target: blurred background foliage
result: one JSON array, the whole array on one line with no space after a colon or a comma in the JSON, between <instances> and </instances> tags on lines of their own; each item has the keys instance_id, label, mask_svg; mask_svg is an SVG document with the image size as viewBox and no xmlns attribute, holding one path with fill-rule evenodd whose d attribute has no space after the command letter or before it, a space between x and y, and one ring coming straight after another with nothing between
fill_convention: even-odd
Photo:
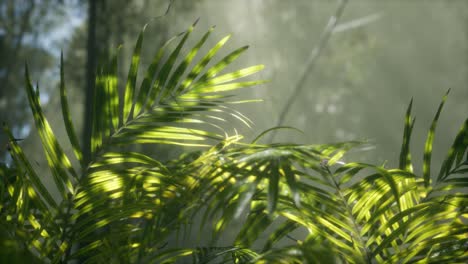
<instances>
[{"instance_id":1,"label":"blurred background foliage","mask_svg":"<svg viewBox=\"0 0 468 264\"><path fill-rule=\"evenodd\" d=\"M28 123L30 114L27 110L27 99L23 88L24 82L24 65L27 60L31 67L31 72L35 79L44 84L53 84L57 82L57 77L51 74L51 69L55 68L56 62L53 55L49 50L47 46L53 44L47 41L47 35L51 34L58 25L65 19L63 6L57 4L58 1L53 0L37 1L22 1L6 0L0 2L0 113L0 119L4 122L10 123L18 137L26 137L29 133L29 127ZM5 136L1 135L2 143L5 144Z\"/></svg>"},{"instance_id":2,"label":"blurred background foliage","mask_svg":"<svg viewBox=\"0 0 468 264\"><path fill-rule=\"evenodd\" d=\"M251 97L262 98L264 102L243 106L242 112L256 122L253 128L242 128L242 133L253 138L262 131L276 125L290 96L295 93L301 74L307 66L307 59L318 44L325 26L340 5L339 1L313 0L286 1L282 0L94 0L1 0L0 8L0 121L8 122L16 136L24 139L21 144L39 168L47 169L38 138L31 128L32 119L24 92L24 62L28 62L34 82L38 82L48 118L54 127L61 127L60 100L58 87L60 49L64 52L66 81L75 127L82 132L86 121L85 115L88 59L89 53L96 61L109 55L106 51L116 52L120 45L120 65L128 65L136 37L143 26L148 23L143 48L142 63L147 66L155 48L169 37L182 31L199 17L198 36L211 25L217 25L209 46L231 31L235 36L226 49L248 44L252 48L239 60L241 65L265 64L266 68L260 77L271 81L258 89L244 91ZM413 137L414 149L421 150L436 106L447 89L452 89L435 137L434 165L445 154L468 110L468 1L385 1L356 0L348 1L334 31L326 43L312 69L306 73L304 87L291 105L281 125L292 126L302 130L303 134L290 130L279 131L273 140L300 143L325 143L355 139L368 139L373 148L354 152L353 159L396 165L402 133L404 112L411 97L415 99L414 113L417 117ZM163 160L170 154L169 148L154 148ZM95 31L95 42L91 47L87 41L92 27ZM6 136L1 134L2 158L7 159L4 146ZM90 23L90 3L95 6L95 21ZM422 151L414 160L419 165L423 155ZM119 71L124 77L128 69L120 67ZM60 140L64 130L55 132ZM157 18L165 13L171 2L171 7L165 16Z\"/></svg>"},{"instance_id":3,"label":"blurred background foliage","mask_svg":"<svg viewBox=\"0 0 468 264\"><path fill-rule=\"evenodd\" d=\"M436 147L444 153L450 136L455 134L459 122L468 111L468 28L468 3L464 1L383 1L355 0L347 3L338 22L337 29L326 44L312 70L307 73L304 86L291 106L282 124L296 127L304 132L279 131L274 141L291 141L299 143L323 143L354 139L367 139L374 145L374 149L360 152L355 155L368 161L382 162L397 155L404 111L411 97L415 97L415 112L418 124L427 124L434 113L434 106L447 88L452 88L446 111L449 117L443 120L436 137ZM224 1L205 0L189 1L175 0L166 16L154 18L164 14L170 1L165 0L151 1L146 0L116 1L96 0L96 20L94 25L96 32L96 46L92 49L97 60L107 55L101 53L106 50L115 51L120 44L121 65L127 65L134 45L133 41L143 26L149 22L141 60L147 64L153 49L170 36L183 30L188 23L200 18L200 29L216 24L215 36L221 36L228 31L236 34L232 46L250 44L249 54L241 59L241 64L263 63L267 66L262 77L271 80L268 84L254 91L256 97L264 99L263 103L250 105L243 110L256 122L255 127L243 133L253 137L262 131L275 125L289 96L293 94L308 57L319 41L321 33L338 6L338 1L312 1L250 0ZM67 80L76 127L83 128L85 99L89 2L82 0L6 0L0 2L0 119L12 125L18 137L27 137L23 144L40 156L34 135L29 133L31 122L22 88L24 62L28 60L34 80L39 83L49 118L60 122L55 113L59 110L58 81L58 56L63 49L66 64ZM427 127L416 125L414 138L423 138ZM416 149L423 144L423 140L414 140ZM128 70L121 67L120 71L123 75ZM392 165L397 160L389 160Z\"/></svg>"}]
</instances>

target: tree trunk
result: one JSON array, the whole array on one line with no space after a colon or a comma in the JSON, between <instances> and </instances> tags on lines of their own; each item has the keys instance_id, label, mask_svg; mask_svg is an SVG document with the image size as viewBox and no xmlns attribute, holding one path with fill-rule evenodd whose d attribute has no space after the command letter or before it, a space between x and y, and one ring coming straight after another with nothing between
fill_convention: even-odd
<instances>
[{"instance_id":1,"label":"tree trunk","mask_svg":"<svg viewBox=\"0 0 468 264\"><path fill-rule=\"evenodd\" d=\"M87 50L86 78L85 97L85 109L83 127L83 157L86 165L90 161L91 157L91 137L92 131L93 99L95 81L96 63L96 57L98 53L97 51L96 38L97 4L98 0L88 0L88 27Z\"/></svg>"}]
</instances>

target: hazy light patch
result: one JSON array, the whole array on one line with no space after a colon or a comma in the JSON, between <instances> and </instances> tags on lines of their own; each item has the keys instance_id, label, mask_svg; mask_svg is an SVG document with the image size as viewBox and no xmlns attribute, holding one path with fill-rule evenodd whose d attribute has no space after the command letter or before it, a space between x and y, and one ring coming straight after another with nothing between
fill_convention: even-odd
<instances>
[{"instance_id":1,"label":"hazy light patch","mask_svg":"<svg viewBox=\"0 0 468 264\"><path fill-rule=\"evenodd\" d=\"M340 93L336 92L338 93L334 93L330 96L330 100L334 102L338 102L339 101L341 97L341 93Z\"/></svg>"},{"instance_id":2,"label":"hazy light patch","mask_svg":"<svg viewBox=\"0 0 468 264\"><path fill-rule=\"evenodd\" d=\"M306 115L304 114L300 114L302 115L299 115L298 119L298 123L301 125L305 124L306 120Z\"/></svg>"},{"instance_id":3,"label":"hazy light patch","mask_svg":"<svg viewBox=\"0 0 468 264\"><path fill-rule=\"evenodd\" d=\"M344 130L340 129L336 129L338 130L335 130L335 136L339 139L341 140L344 139L346 134Z\"/></svg>"},{"instance_id":4,"label":"hazy light patch","mask_svg":"<svg viewBox=\"0 0 468 264\"><path fill-rule=\"evenodd\" d=\"M28 124L26 124L22 126L19 131L19 137L21 138L25 138L29 135L31 130L31 126Z\"/></svg>"},{"instance_id":5,"label":"hazy light patch","mask_svg":"<svg viewBox=\"0 0 468 264\"><path fill-rule=\"evenodd\" d=\"M56 43L60 43L67 40L71 38L72 34L76 28L83 24L85 17L85 13L76 12L73 8L65 8L65 15L66 19L64 19L63 23L55 28L46 36L38 39L39 45L47 50L56 57L60 57L60 53L63 48L56 48L55 45Z\"/></svg>"},{"instance_id":6,"label":"hazy light patch","mask_svg":"<svg viewBox=\"0 0 468 264\"><path fill-rule=\"evenodd\" d=\"M27 124L20 126L12 126L12 132L14 137L16 138L23 139L27 137L30 133L31 129L31 125Z\"/></svg>"},{"instance_id":7,"label":"hazy light patch","mask_svg":"<svg viewBox=\"0 0 468 264\"><path fill-rule=\"evenodd\" d=\"M344 129L338 128L339 129L335 130L335 137L339 140L347 141L348 140L352 140L356 138L356 135L352 133L348 132L350 131L345 131Z\"/></svg>"},{"instance_id":8,"label":"hazy light patch","mask_svg":"<svg viewBox=\"0 0 468 264\"><path fill-rule=\"evenodd\" d=\"M319 103L315 105L315 112L320 113L322 113L324 110L324 105L320 103Z\"/></svg>"},{"instance_id":9,"label":"hazy light patch","mask_svg":"<svg viewBox=\"0 0 468 264\"><path fill-rule=\"evenodd\" d=\"M353 124L358 124L361 120L360 116L358 115L352 115L351 114L350 119Z\"/></svg>"},{"instance_id":10,"label":"hazy light patch","mask_svg":"<svg viewBox=\"0 0 468 264\"><path fill-rule=\"evenodd\" d=\"M282 63L283 61L280 54L278 53L280 52L274 52L273 55L273 67L275 68L279 68L277 69L281 68Z\"/></svg>"},{"instance_id":11,"label":"hazy light patch","mask_svg":"<svg viewBox=\"0 0 468 264\"><path fill-rule=\"evenodd\" d=\"M40 97L40 103L41 105L45 105L50 101L50 97L49 93L45 92L46 93L42 93Z\"/></svg>"},{"instance_id":12,"label":"hazy light patch","mask_svg":"<svg viewBox=\"0 0 468 264\"><path fill-rule=\"evenodd\" d=\"M282 21L285 22L287 22L291 20L295 17L296 17L296 10L294 9L290 9L292 10L286 11L281 12L280 16Z\"/></svg>"},{"instance_id":13,"label":"hazy light patch","mask_svg":"<svg viewBox=\"0 0 468 264\"><path fill-rule=\"evenodd\" d=\"M11 155L8 153L4 153L3 156L0 156L1 159L0 162L3 162L9 169L11 166L13 161Z\"/></svg>"},{"instance_id":14,"label":"hazy light patch","mask_svg":"<svg viewBox=\"0 0 468 264\"><path fill-rule=\"evenodd\" d=\"M6 107L7 103L7 102L6 98L1 98L0 101L0 108L2 108Z\"/></svg>"},{"instance_id":15,"label":"hazy light patch","mask_svg":"<svg viewBox=\"0 0 468 264\"><path fill-rule=\"evenodd\" d=\"M327 107L327 111L329 114L333 114L337 112L337 106L334 104L329 104Z\"/></svg>"}]
</instances>

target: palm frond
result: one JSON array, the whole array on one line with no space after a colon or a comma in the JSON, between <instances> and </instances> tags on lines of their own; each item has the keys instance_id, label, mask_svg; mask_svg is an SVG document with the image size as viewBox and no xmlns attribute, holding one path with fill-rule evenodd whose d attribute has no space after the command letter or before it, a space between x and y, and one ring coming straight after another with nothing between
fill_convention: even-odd
<instances>
[{"instance_id":1,"label":"palm frond","mask_svg":"<svg viewBox=\"0 0 468 264\"><path fill-rule=\"evenodd\" d=\"M411 133L414 123L411 113L412 101L407 110L399 170L361 163L337 164L347 150L359 143L316 146L311 147L288 145L281 145L233 147L224 151L221 163L211 170L213 176L211 184L215 193L207 211L214 217L218 211L222 215L215 224L215 231L222 231L234 214L239 208L250 207L250 212L238 236L236 243L241 246L251 246L272 223L285 223L276 227L264 248L265 252L262 258L269 263L283 263L303 262L306 256L299 246L304 242L298 240L292 248L275 249L275 244L297 228L306 228L308 235L327 243L335 256L345 262L356 263L377 261L391 263L401 259L405 263L423 261L434 262L446 259L440 255L450 254L455 262L462 262L467 258L466 245L466 226L461 219L466 213L467 197L464 192L468 186L461 174L466 172L466 165L462 159L467 150L466 123L461 129L442 167L440 181L432 184L430 170L433 136L446 97L445 95L431 126L425 148L423 176L414 174L409 149ZM296 192L300 195L300 204L294 196ZM282 252L284 259L276 254Z\"/></svg>"},{"instance_id":2,"label":"palm frond","mask_svg":"<svg viewBox=\"0 0 468 264\"><path fill-rule=\"evenodd\" d=\"M54 197L23 152L6 125L4 129L9 138L9 150L13 160L12 166L0 166L0 218L2 243L14 241L12 249L25 251L44 262L59 263L79 259L89 263L116 261L132 263L174 263L191 259L193 263L396 263L464 263L468 258L468 228L466 222L468 203L466 175L468 171L468 119L464 122L437 175L433 175L431 168L434 135L447 94L443 98L430 127L424 150L422 176L413 171L410 151L411 137L415 119L411 115L412 99L407 109L398 169L364 163L343 161L344 154L363 142L348 142L318 145L276 144L259 144L257 140L270 131L284 127L277 127L264 132L250 144L242 142L242 136L227 131L233 118L248 126L253 122L231 106L251 100L233 101L229 92L264 82L239 80L261 70L264 66L258 65L226 73L221 72L246 50L247 46L237 49L208 67L230 36L222 39L197 61L198 54L215 28L210 28L184 55L184 48L195 28L196 21L188 30L171 39L157 51L139 86L137 77L145 28L140 33L133 52L123 96L118 95L117 50L108 62L99 67L96 79L90 163L86 164L73 124L67 100L63 62L61 57L60 92L63 118L69 140L83 176L79 176L58 141L43 112L39 98L39 89L32 86L26 66L26 92L54 184L61 197ZM197 216L201 216L200 228L212 223L214 243L234 221L244 220L233 245L200 245L184 248L168 245L168 241L186 227L192 227ZM164 161L131 148L139 144L165 144L187 146L205 146L209 148L186 153L175 159ZM180 37L179 41L172 49L170 44Z\"/></svg>"},{"instance_id":3,"label":"palm frond","mask_svg":"<svg viewBox=\"0 0 468 264\"><path fill-rule=\"evenodd\" d=\"M423 176L425 185L427 188L430 184L431 180L431 168L430 168L432 152L433 142L438 119L442 110L443 106L450 91L450 89L449 89L440 104L436 114L429 130L429 131L425 145L424 155L423 168Z\"/></svg>"},{"instance_id":4,"label":"palm frond","mask_svg":"<svg viewBox=\"0 0 468 264\"><path fill-rule=\"evenodd\" d=\"M416 119L411 117L411 111L413 102L412 98L408 107L405 118L405 124L404 129L403 140L401 149L400 154L400 159L399 168L402 169L412 172L413 168L413 166L411 160L410 146L411 136L414 125Z\"/></svg>"}]
</instances>

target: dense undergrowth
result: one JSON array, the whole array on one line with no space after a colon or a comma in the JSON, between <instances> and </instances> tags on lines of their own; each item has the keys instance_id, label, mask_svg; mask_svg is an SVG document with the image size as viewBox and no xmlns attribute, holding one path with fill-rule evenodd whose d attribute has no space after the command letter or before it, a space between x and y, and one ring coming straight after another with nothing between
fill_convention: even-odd
<instances>
[{"instance_id":1,"label":"dense undergrowth","mask_svg":"<svg viewBox=\"0 0 468 264\"><path fill-rule=\"evenodd\" d=\"M431 165L432 148L436 127L446 96L438 108L425 144L422 174L414 173L410 152L411 133L414 125L410 104L406 114L399 166L395 168L355 162L340 162L344 154L362 142L347 142L321 145L261 144L261 138L250 143L243 141L232 123L233 118L243 125L250 125L251 121L235 109L235 105L251 101L238 101L228 94L238 89L257 85L264 81L243 81L239 79L260 71L264 66L258 65L226 73L221 72L248 48L237 49L216 62L211 63L230 36L223 38L205 54L196 56L214 28L211 28L185 55L181 52L194 26L182 34L171 39L157 51L139 86L137 86L143 31L138 38L124 88L124 95L120 98L117 71L117 55L99 69L96 81L90 163L86 163L68 108L62 61L60 91L64 123L74 156L64 152L46 118L40 104L38 87L33 88L26 68L26 90L36 126L50 170L50 175L39 175L5 124L4 129L10 138L9 149L13 163L1 166L0 211L1 244L0 260L54 263L76 260L87 263L263 263L466 263L468 259L468 194L468 118L464 121L440 168L436 170ZM205 230L206 225L212 227L212 243L180 248L168 243L177 234L196 224ZM196 146L196 151L186 148L186 152L175 160L162 161L150 153L143 153L131 147L141 144ZM244 218L237 238L229 246L217 239L233 222ZM42 182L45 177L52 177L60 196L55 198Z\"/></svg>"}]
</instances>

